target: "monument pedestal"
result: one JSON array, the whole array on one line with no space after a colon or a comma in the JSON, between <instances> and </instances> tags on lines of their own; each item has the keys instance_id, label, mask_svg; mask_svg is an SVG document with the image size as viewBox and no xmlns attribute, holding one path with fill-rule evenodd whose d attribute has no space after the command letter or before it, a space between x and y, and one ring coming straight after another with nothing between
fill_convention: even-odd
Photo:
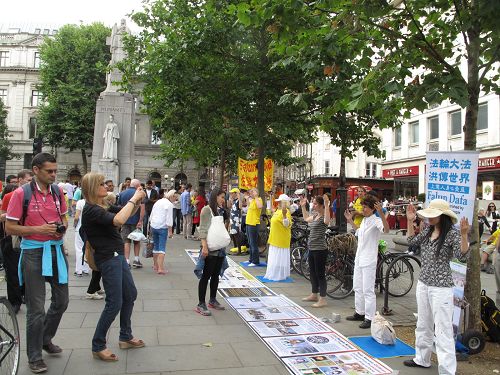
<instances>
[{"instance_id":1,"label":"monument pedestal","mask_svg":"<svg viewBox=\"0 0 500 375\"><path fill-rule=\"evenodd\" d=\"M111 180L115 183L113 184L118 184L120 180L119 179L119 161L117 160L105 159L101 159L99 160L98 169L98 173L100 173L104 175L105 176L105 180Z\"/></svg>"}]
</instances>

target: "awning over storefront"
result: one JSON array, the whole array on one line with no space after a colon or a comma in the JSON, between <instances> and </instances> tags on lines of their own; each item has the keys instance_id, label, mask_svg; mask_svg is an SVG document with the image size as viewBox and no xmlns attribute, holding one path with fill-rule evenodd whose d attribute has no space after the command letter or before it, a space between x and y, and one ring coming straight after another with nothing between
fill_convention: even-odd
<instances>
[{"instance_id":1,"label":"awning over storefront","mask_svg":"<svg viewBox=\"0 0 500 375\"><path fill-rule=\"evenodd\" d=\"M418 176L419 174L419 167L420 166L417 165L413 166L405 167L386 169L382 170L382 174L384 178L393 178L411 176Z\"/></svg>"}]
</instances>

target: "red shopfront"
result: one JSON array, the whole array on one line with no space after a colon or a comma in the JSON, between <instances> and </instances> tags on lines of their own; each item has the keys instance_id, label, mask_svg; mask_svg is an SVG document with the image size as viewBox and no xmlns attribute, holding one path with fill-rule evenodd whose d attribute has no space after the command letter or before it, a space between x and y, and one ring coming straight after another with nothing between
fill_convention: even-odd
<instances>
[{"instance_id":1,"label":"red shopfront","mask_svg":"<svg viewBox=\"0 0 500 375\"><path fill-rule=\"evenodd\" d=\"M384 178L389 179L394 179L394 193L393 198L396 199L400 197L412 197L418 195L419 187L419 165L404 167L386 169L382 170L382 174Z\"/></svg>"},{"instance_id":2,"label":"red shopfront","mask_svg":"<svg viewBox=\"0 0 500 375\"><path fill-rule=\"evenodd\" d=\"M495 157L479 158L478 165L477 193L477 198L482 199L482 181L494 181L494 200L500 200L500 156L493 156Z\"/></svg>"}]
</instances>

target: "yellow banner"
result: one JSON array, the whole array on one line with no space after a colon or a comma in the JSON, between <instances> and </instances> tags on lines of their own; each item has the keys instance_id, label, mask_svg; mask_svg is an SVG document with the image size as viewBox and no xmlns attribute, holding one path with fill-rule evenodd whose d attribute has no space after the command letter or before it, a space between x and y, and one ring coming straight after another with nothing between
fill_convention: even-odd
<instances>
[{"instance_id":1,"label":"yellow banner","mask_svg":"<svg viewBox=\"0 0 500 375\"><path fill-rule=\"evenodd\" d=\"M257 163L258 161L257 159L253 160L246 160L239 158L238 161L238 168L239 188L247 190L257 187L258 179ZM264 159L264 187L265 191L272 191L273 180L274 164L271 159Z\"/></svg>"}]
</instances>

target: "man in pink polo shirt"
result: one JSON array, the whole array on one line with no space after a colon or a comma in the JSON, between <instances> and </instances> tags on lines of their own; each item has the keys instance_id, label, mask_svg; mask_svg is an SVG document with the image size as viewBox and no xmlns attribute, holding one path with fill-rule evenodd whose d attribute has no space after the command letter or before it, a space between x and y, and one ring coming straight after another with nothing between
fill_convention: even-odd
<instances>
[{"instance_id":1,"label":"man in pink polo shirt","mask_svg":"<svg viewBox=\"0 0 500 375\"><path fill-rule=\"evenodd\" d=\"M7 210L6 231L9 235L16 235L21 237L20 284L25 284L25 299L27 308L26 321L26 332L27 352L30 370L34 373L47 372L47 367L42 358L42 349L51 354L61 353L62 349L51 341L55 335L62 316L68 305L68 277L67 260L63 250L63 238L67 224L66 214L67 208L63 193L54 183L57 172L57 161L50 153L39 153L33 158L32 169L35 177L31 183L17 189L12 196ZM45 315L45 282L50 282L52 299L49 309ZM26 211L23 208L24 198L26 193L24 189L31 192L31 197Z\"/></svg>"}]
</instances>

